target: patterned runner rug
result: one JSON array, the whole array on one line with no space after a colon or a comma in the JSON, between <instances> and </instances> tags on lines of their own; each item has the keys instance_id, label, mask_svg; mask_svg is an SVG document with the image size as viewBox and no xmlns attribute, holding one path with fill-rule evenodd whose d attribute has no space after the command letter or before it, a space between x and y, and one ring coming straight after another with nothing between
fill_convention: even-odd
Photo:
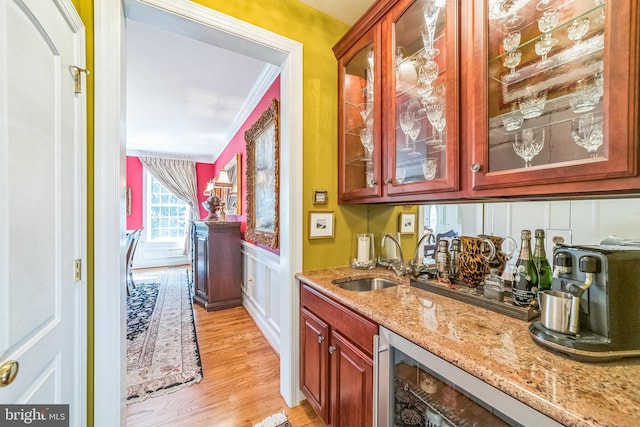
<instances>
[{"instance_id":1,"label":"patterned runner rug","mask_svg":"<svg viewBox=\"0 0 640 427\"><path fill-rule=\"evenodd\" d=\"M187 269L168 269L135 276L136 288L127 299L127 404L179 390L202 380L202 369L195 327Z\"/></svg>"}]
</instances>

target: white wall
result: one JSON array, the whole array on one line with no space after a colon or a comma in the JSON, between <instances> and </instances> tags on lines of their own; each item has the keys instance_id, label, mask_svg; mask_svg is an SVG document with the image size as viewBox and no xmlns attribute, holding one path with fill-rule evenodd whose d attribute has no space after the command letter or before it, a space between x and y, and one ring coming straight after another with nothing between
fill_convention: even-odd
<instances>
[{"instance_id":1,"label":"white wall","mask_svg":"<svg viewBox=\"0 0 640 427\"><path fill-rule=\"evenodd\" d=\"M553 244L552 240L553 236L562 236L567 244L598 244L611 235L640 241L640 198L627 198L625 199L608 199L565 201L482 203L451 205L437 205L439 214L438 232L454 229L461 235L493 234L500 236L512 236L520 246L520 233L522 229L534 230L540 228L545 230L547 256L551 262ZM518 254L516 254L509 264L515 263Z\"/></svg>"},{"instance_id":2,"label":"white wall","mask_svg":"<svg viewBox=\"0 0 640 427\"><path fill-rule=\"evenodd\" d=\"M520 244L520 230L527 229L533 231L538 228L545 229L547 257L551 260L553 243L552 236L563 236L566 244L598 244L603 240L611 236L633 239L640 242L640 199L636 198L629 199L611 199L568 201L536 202L520 202L484 204L484 230L486 234L493 234L503 236L511 236Z\"/></svg>"},{"instance_id":3,"label":"white wall","mask_svg":"<svg viewBox=\"0 0 640 427\"><path fill-rule=\"evenodd\" d=\"M275 351L280 355L281 331L281 293L285 292L289 283L288 279L283 282L280 270L280 260L279 256L246 242L242 240L242 274L243 304Z\"/></svg>"}]
</instances>

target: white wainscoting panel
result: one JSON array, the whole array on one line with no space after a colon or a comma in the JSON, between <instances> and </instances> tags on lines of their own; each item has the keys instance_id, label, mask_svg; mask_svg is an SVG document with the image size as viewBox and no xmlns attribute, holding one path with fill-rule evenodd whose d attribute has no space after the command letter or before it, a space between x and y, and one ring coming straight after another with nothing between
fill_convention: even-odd
<instances>
[{"instance_id":1,"label":"white wainscoting panel","mask_svg":"<svg viewBox=\"0 0 640 427\"><path fill-rule=\"evenodd\" d=\"M243 304L260 329L267 340L277 353L280 354L280 333L281 327L280 298L283 286L287 286L288 281L282 281L279 256L252 244L242 241L242 259L243 271L242 276L243 298Z\"/></svg>"}]
</instances>

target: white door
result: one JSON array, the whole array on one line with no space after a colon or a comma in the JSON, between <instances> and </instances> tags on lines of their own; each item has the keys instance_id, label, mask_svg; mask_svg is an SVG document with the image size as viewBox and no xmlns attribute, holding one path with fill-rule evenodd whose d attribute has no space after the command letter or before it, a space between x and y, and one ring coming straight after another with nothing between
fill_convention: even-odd
<instances>
[{"instance_id":1,"label":"white door","mask_svg":"<svg viewBox=\"0 0 640 427\"><path fill-rule=\"evenodd\" d=\"M85 265L86 243L86 207L85 94L75 94L71 66L84 67L85 46L83 25L69 0L0 0L0 366L6 367L16 360L19 368L13 382L0 378L0 404L69 404L71 426L86 425L86 276L83 264L80 279L74 273L75 259Z\"/></svg>"}]
</instances>

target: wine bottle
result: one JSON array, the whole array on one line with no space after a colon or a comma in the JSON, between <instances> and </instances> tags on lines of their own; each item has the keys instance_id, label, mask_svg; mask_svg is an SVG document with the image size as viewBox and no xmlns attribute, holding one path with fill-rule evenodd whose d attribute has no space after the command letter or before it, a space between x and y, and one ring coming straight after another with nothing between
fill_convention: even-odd
<instances>
[{"instance_id":1,"label":"wine bottle","mask_svg":"<svg viewBox=\"0 0 640 427\"><path fill-rule=\"evenodd\" d=\"M519 256L514 269L514 279L512 291L512 296L514 304L522 306L526 306L531 304L535 297L534 290L538 285L538 273L532 258L531 251L531 230L521 230L521 247Z\"/></svg>"},{"instance_id":2,"label":"wine bottle","mask_svg":"<svg viewBox=\"0 0 640 427\"><path fill-rule=\"evenodd\" d=\"M552 268L546 256L545 243L544 241L545 237L545 232L541 229L537 229L535 232L535 244L533 256L533 260L538 272L538 286L539 290L547 290L551 289L552 277Z\"/></svg>"}]
</instances>

